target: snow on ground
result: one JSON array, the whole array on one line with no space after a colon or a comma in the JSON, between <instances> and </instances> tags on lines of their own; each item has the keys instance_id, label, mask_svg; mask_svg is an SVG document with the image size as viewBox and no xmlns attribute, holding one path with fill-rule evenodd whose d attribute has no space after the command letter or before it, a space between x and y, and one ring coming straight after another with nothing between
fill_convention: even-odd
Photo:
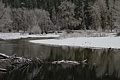
<instances>
[{"instance_id":1,"label":"snow on ground","mask_svg":"<svg viewBox=\"0 0 120 80\"><path fill-rule=\"evenodd\" d=\"M85 47L100 48L115 48L120 49L120 37L79 37L75 38L70 38L60 39L56 39L42 40L32 40L29 42L36 43L37 43L49 45L60 45L65 46L63 45L68 46L76 46Z\"/></svg>"},{"instance_id":2,"label":"snow on ground","mask_svg":"<svg viewBox=\"0 0 120 80\"><path fill-rule=\"evenodd\" d=\"M36 38L34 37L38 38L36 37L40 38L44 38L55 37L59 37L59 35L51 34L44 35L46 34L42 35L38 34L36 35L32 34L34 35L25 34L17 33L0 33L0 39L6 40L13 39L27 38Z\"/></svg>"},{"instance_id":3,"label":"snow on ground","mask_svg":"<svg viewBox=\"0 0 120 80\"><path fill-rule=\"evenodd\" d=\"M73 32L72 32L68 34L66 31L63 31L63 34L60 35L60 37L68 38L75 37L115 37L117 33L115 32L102 32L89 30L85 31L83 30L78 30Z\"/></svg>"}]
</instances>

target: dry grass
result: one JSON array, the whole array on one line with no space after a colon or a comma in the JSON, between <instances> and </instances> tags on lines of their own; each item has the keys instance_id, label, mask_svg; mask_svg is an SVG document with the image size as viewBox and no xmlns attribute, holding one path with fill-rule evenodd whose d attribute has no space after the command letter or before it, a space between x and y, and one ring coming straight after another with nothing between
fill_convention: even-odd
<instances>
[{"instance_id":1,"label":"dry grass","mask_svg":"<svg viewBox=\"0 0 120 80\"><path fill-rule=\"evenodd\" d=\"M69 31L69 34L67 31L63 31L63 32L60 36L60 38L65 38L78 37L104 37L112 35L112 34L105 32L93 31L95 30L88 31L80 30L78 31Z\"/></svg>"}]
</instances>

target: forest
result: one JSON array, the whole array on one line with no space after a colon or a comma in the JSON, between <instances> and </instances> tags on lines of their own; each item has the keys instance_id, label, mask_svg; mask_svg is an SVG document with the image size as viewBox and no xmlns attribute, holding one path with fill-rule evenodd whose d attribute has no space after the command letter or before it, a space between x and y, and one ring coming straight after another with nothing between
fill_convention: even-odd
<instances>
[{"instance_id":1,"label":"forest","mask_svg":"<svg viewBox=\"0 0 120 80\"><path fill-rule=\"evenodd\" d=\"M87 30L106 31L120 30L120 0L0 0L0 32L17 32L21 31L26 32L35 32L35 33L52 31L69 30Z\"/></svg>"}]
</instances>

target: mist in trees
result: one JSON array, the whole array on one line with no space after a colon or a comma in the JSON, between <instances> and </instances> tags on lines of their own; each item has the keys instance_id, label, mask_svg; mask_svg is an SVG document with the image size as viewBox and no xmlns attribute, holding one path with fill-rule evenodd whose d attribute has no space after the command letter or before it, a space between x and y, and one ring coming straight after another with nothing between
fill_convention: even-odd
<instances>
[{"instance_id":1,"label":"mist in trees","mask_svg":"<svg viewBox=\"0 0 120 80\"><path fill-rule=\"evenodd\" d=\"M112 31L115 29L120 29L120 4L119 6L120 1L118 0L0 0L0 32L17 32L21 31L26 32L32 33L30 32L43 33L47 33L48 31L65 30L87 30L108 31Z\"/></svg>"}]
</instances>

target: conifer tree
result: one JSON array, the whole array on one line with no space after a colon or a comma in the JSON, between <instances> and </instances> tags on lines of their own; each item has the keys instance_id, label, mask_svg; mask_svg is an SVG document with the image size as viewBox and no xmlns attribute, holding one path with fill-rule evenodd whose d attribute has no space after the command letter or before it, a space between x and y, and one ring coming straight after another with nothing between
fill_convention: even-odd
<instances>
[{"instance_id":1,"label":"conifer tree","mask_svg":"<svg viewBox=\"0 0 120 80\"><path fill-rule=\"evenodd\" d=\"M65 1L61 2L61 3L59 7L60 11L60 22L62 25L61 26L66 29L72 29L80 24L80 20L78 20L74 18L75 14L74 10L76 6L75 5L75 4L69 1Z\"/></svg>"}]
</instances>

